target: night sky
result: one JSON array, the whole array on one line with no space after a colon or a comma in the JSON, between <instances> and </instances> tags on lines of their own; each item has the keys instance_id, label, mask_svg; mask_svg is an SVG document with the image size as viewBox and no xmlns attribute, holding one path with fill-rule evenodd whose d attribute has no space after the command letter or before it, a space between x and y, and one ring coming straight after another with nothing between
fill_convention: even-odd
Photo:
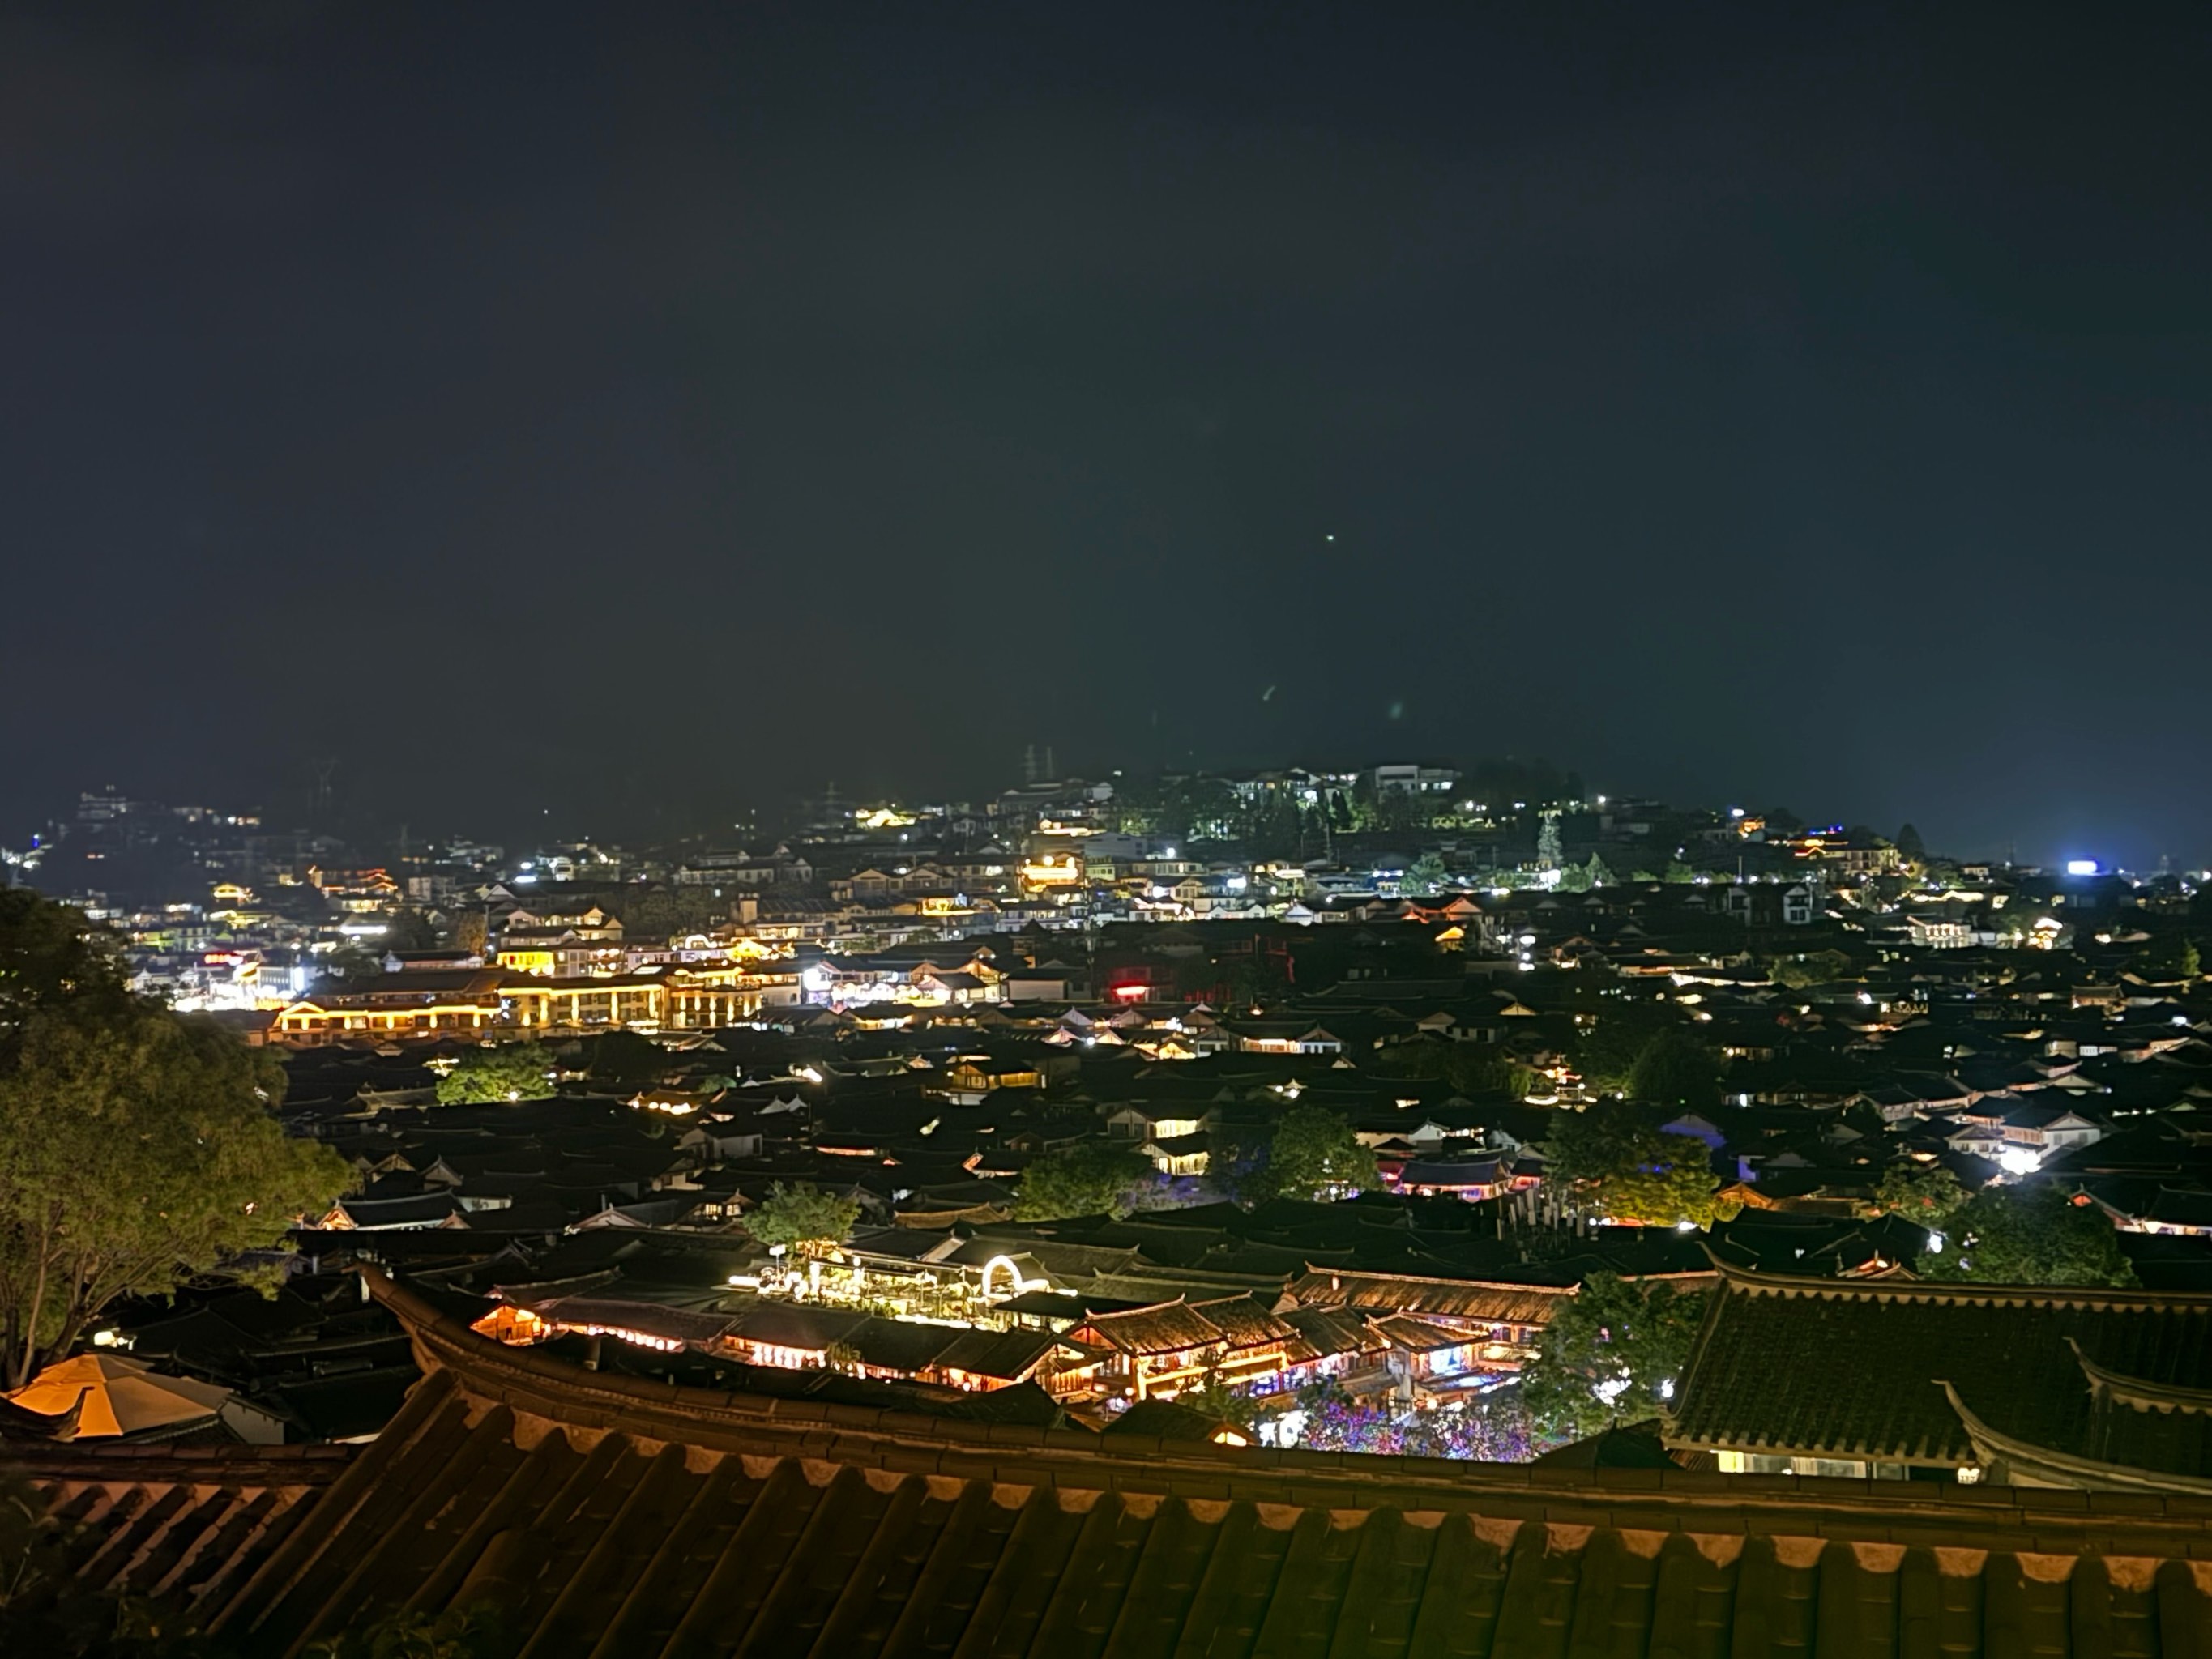
<instances>
[{"instance_id":1,"label":"night sky","mask_svg":"<svg viewBox=\"0 0 2212 1659\"><path fill-rule=\"evenodd\" d=\"M1024 744L1053 744L1063 769L1542 755L1605 788L1920 828L1938 848L2212 860L2206 492L2212 381L2212 9L2203 6L1109 6L263 4L64 5L0 17L0 828L12 833L96 783L174 799L275 800L328 756L352 805L434 828L670 826L820 788L975 792L1018 779Z\"/></svg>"}]
</instances>

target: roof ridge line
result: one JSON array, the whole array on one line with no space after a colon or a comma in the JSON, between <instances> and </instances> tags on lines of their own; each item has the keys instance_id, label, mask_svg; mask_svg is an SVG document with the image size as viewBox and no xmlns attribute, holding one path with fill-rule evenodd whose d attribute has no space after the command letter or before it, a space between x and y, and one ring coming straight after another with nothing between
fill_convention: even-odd
<instances>
[{"instance_id":1,"label":"roof ridge line","mask_svg":"<svg viewBox=\"0 0 2212 1659\"><path fill-rule=\"evenodd\" d=\"M2008 1303L2032 1305L2075 1304L2146 1310L2212 1311L2212 1293L2165 1291L2106 1286L2026 1285L1965 1280L1842 1279L1759 1273L1727 1261L1707 1249L1723 1285L1754 1294L1835 1297L1967 1304Z\"/></svg>"}]
</instances>

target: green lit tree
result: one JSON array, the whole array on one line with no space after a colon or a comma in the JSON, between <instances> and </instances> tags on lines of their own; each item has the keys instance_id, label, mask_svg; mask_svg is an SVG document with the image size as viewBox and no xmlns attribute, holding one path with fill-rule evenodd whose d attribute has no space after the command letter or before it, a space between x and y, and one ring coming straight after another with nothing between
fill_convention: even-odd
<instances>
[{"instance_id":1,"label":"green lit tree","mask_svg":"<svg viewBox=\"0 0 2212 1659\"><path fill-rule=\"evenodd\" d=\"M1586 863L1565 866L1558 884L1562 890L1585 891L1611 884L1615 878L1599 855L1595 853Z\"/></svg>"},{"instance_id":2,"label":"green lit tree","mask_svg":"<svg viewBox=\"0 0 2212 1659\"><path fill-rule=\"evenodd\" d=\"M1538 1338L1536 1356L1522 1373L1522 1398L1541 1432L1555 1439L1580 1439L1616 1423L1644 1420L1667 1409L1687 1360L1705 1309L1703 1295L1679 1293L1665 1283L1632 1283L1603 1271L1591 1273L1575 1295L1556 1301L1550 1322Z\"/></svg>"},{"instance_id":3,"label":"green lit tree","mask_svg":"<svg viewBox=\"0 0 2212 1659\"><path fill-rule=\"evenodd\" d=\"M120 1014L130 1006L119 939L110 931L92 923L80 908L51 901L26 888L0 887L0 1048L11 1045L32 1015L64 1006L86 1013Z\"/></svg>"},{"instance_id":4,"label":"green lit tree","mask_svg":"<svg viewBox=\"0 0 2212 1659\"><path fill-rule=\"evenodd\" d=\"M1686 1029L1680 1011L1665 1000L1646 995L1620 996L1608 994L1600 998L1574 1036L1571 1051L1574 1068L1590 1088L1601 1093L1620 1094L1630 1091L1636 1065L1646 1049L1661 1035Z\"/></svg>"},{"instance_id":5,"label":"green lit tree","mask_svg":"<svg viewBox=\"0 0 2212 1659\"><path fill-rule=\"evenodd\" d=\"M1655 1137L1656 1145L1648 1158L1615 1171L1596 1185L1596 1194L1605 1214L1614 1221L1654 1226L1709 1225L1725 1211L1732 1212L1733 1206L1722 1205L1717 1197L1720 1179L1712 1170L1706 1143L1692 1135L1665 1134Z\"/></svg>"},{"instance_id":6,"label":"green lit tree","mask_svg":"<svg viewBox=\"0 0 2212 1659\"><path fill-rule=\"evenodd\" d=\"M2037 937L2039 922L2047 920L2045 913L2034 906L2022 903L2016 899L2005 906L1996 915L1996 932L2017 944L2025 944ZM2062 927L2057 936L2061 942L2071 936Z\"/></svg>"},{"instance_id":7,"label":"green lit tree","mask_svg":"<svg viewBox=\"0 0 2212 1659\"><path fill-rule=\"evenodd\" d=\"M2202 975L2202 956L2194 939L2175 936L2152 942L2137 956L2136 972L2146 981L2159 982L2196 980Z\"/></svg>"},{"instance_id":8,"label":"green lit tree","mask_svg":"<svg viewBox=\"0 0 2212 1659\"><path fill-rule=\"evenodd\" d=\"M1558 813L1547 811L1542 814L1537 844L1536 862L1539 870L1547 872L1560 870L1563 860Z\"/></svg>"},{"instance_id":9,"label":"green lit tree","mask_svg":"<svg viewBox=\"0 0 2212 1659\"><path fill-rule=\"evenodd\" d=\"M484 910L469 909L459 912L452 919L450 925L452 947L457 951L482 955L487 948L489 934L489 916Z\"/></svg>"},{"instance_id":10,"label":"green lit tree","mask_svg":"<svg viewBox=\"0 0 2212 1659\"><path fill-rule=\"evenodd\" d=\"M762 1244L788 1249L839 1245L849 1238L861 1210L858 1201L802 1182L788 1187L781 1182L772 1184L769 1196L743 1218L746 1231Z\"/></svg>"},{"instance_id":11,"label":"green lit tree","mask_svg":"<svg viewBox=\"0 0 2212 1659\"><path fill-rule=\"evenodd\" d=\"M1656 1133L1633 1109L1618 1103L1602 1103L1581 1110L1562 1109L1548 1115L1542 1143L1549 1178L1562 1184L1595 1182L1656 1149Z\"/></svg>"},{"instance_id":12,"label":"green lit tree","mask_svg":"<svg viewBox=\"0 0 2212 1659\"><path fill-rule=\"evenodd\" d=\"M1275 1125L1270 1139L1267 1170L1267 1185L1276 1194L1304 1198L1336 1197L1374 1182L1374 1154L1360 1142L1347 1119L1322 1107L1291 1107Z\"/></svg>"},{"instance_id":13,"label":"green lit tree","mask_svg":"<svg viewBox=\"0 0 2212 1659\"><path fill-rule=\"evenodd\" d=\"M1779 957L1769 965L1769 976L1774 983L1793 989L1803 989L1856 976L1852 960L1841 951L1826 949L1796 956Z\"/></svg>"},{"instance_id":14,"label":"green lit tree","mask_svg":"<svg viewBox=\"0 0 2212 1659\"><path fill-rule=\"evenodd\" d=\"M1894 1162L1885 1170L1869 1208L1876 1215L1894 1214L1935 1229L1940 1227L1969 1201L1969 1194L1953 1171L1939 1164L1923 1164L1908 1158Z\"/></svg>"},{"instance_id":15,"label":"green lit tree","mask_svg":"<svg viewBox=\"0 0 2212 1659\"><path fill-rule=\"evenodd\" d=\"M437 1100L443 1105L543 1098L551 1095L555 1061L542 1045L533 1041L468 1049L436 1085Z\"/></svg>"},{"instance_id":16,"label":"green lit tree","mask_svg":"<svg viewBox=\"0 0 2212 1659\"><path fill-rule=\"evenodd\" d=\"M2130 1286L2137 1283L2134 1269L2119 1248L2113 1224L2094 1204L2048 1182L2033 1186L1986 1188L1952 1213L1942 1248L1932 1248L1917 1259L1916 1269L1923 1278L2019 1285Z\"/></svg>"},{"instance_id":17,"label":"green lit tree","mask_svg":"<svg viewBox=\"0 0 2212 1659\"><path fill-rule=\"evenodd\" d=\"M1126 1214L1133 1207L1138 1194L1158 1181L1158 1170L1135 1148L1102 1140L1088 1140L1037 1156L1023 1173L1014 1206L1017 1220L1045 1220L1106 1214Z\"/></svg>"},{"instance_id":18,"label":"green lit tree","mask_svg":"<svg viewBox=\"0 0 2212 1659\"><path fill-rule=\"evenodd\" d=\"M1176 1404L1248 1437L1251 1436L1259 1414L1255 1395L1250 1385L1231 1382L1216 1361L1206 1364L1199 1380L1182 1389L1175 1396Z\"/></svg>"},{"instance_id":19,"label":"green lit tree","mask_svg":"<svg viewBox=\"0 0 2212 1659\"><path fill-rule=\"evenodd\" d=\"M1719 1186L1705 1142L1692 1136L1662 1133L1632 1108L1613 1103L1593 1107L1583 1112L1556 1112L1543 1144L1547 1159L1547 1176L1579 1206L1621 1222L1648 1225L1709 1224L1724 1210L1716 1197Z\"/></svg>"},{"instance_id":20,"label":"green lit tree","mask_svg":"<svg viewBox=\"0 0 2212 1659\"><path fill-rule=\"evenodd\" d=\"M285 1085L282 1070L265 1052L248 1049L222 1028L141 1001L117 1008L59 1006L33 1014L24 1024L0 1082L0 1372L16 1388L70 1349L106 1306L125 1296L160 1296L246 1253L279 1245L300 1217L318 1217L350 1184L351 1169L327 1146L285 1135L273 1113Z\"/></svg>"},{"instance_id":21,"label":"green lit tree","mask_svg":"<svg viewBox=\"0 0 2212 1659\"><path fill-rule=\"evenodd\" d=\"M1402 894L1409 897L1421 898L1433 896L1443 889L1449 881L1449 872L1443 860L1436 853L1424 853L1413 860L1401 878L1400 888Z\"/></svg>"}]
</instances>

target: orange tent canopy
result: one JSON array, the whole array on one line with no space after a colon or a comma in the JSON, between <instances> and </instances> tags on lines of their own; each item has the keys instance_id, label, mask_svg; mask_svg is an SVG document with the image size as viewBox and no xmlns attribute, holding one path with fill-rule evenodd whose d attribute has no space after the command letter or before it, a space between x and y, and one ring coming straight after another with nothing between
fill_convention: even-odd
<instances>
[{"instance_id":1,"label":"orange tent canopy","mask_svg":"<svg viewBox=\"0 0 2212 1659\"><path fill-rule=\"evenodd\" d=\"M88 1353L51 1364L24 1387L5 1396L18 1407L53 1417L67 1413L82 1394L85 1397L74 1438L125 1436L212 1419L232 1397L230 1390L189 1379L158 1374L145 1362L113 1353Z\"/></svg>"}]
</instances>

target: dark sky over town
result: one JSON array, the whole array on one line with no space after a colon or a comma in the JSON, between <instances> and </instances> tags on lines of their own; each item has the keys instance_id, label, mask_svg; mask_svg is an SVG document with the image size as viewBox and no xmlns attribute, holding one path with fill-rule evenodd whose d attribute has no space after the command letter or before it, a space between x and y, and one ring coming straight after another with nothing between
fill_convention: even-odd
<instances>
[{"instance_id":1,"label":"dark sky over town","mask_svg":"<svg viewBox=\"0 0 2212 1659\"><path fill-rule=\"evenodd\" d=\"M996 5L439 6L261 3L10 8L0 20L0 501L6 528L0 787L9 830L98 782L166 797L270 799L331 757L351 799L428 827L698 819L789 792L981 791L1018 777L1024 744L1053 744L1064 768L1540 754L1608 788L1921 828L1939 848L2211 858L2205 504L2212 359L2212 9L2173 7Z\"/></svg>"}]
</instances>

